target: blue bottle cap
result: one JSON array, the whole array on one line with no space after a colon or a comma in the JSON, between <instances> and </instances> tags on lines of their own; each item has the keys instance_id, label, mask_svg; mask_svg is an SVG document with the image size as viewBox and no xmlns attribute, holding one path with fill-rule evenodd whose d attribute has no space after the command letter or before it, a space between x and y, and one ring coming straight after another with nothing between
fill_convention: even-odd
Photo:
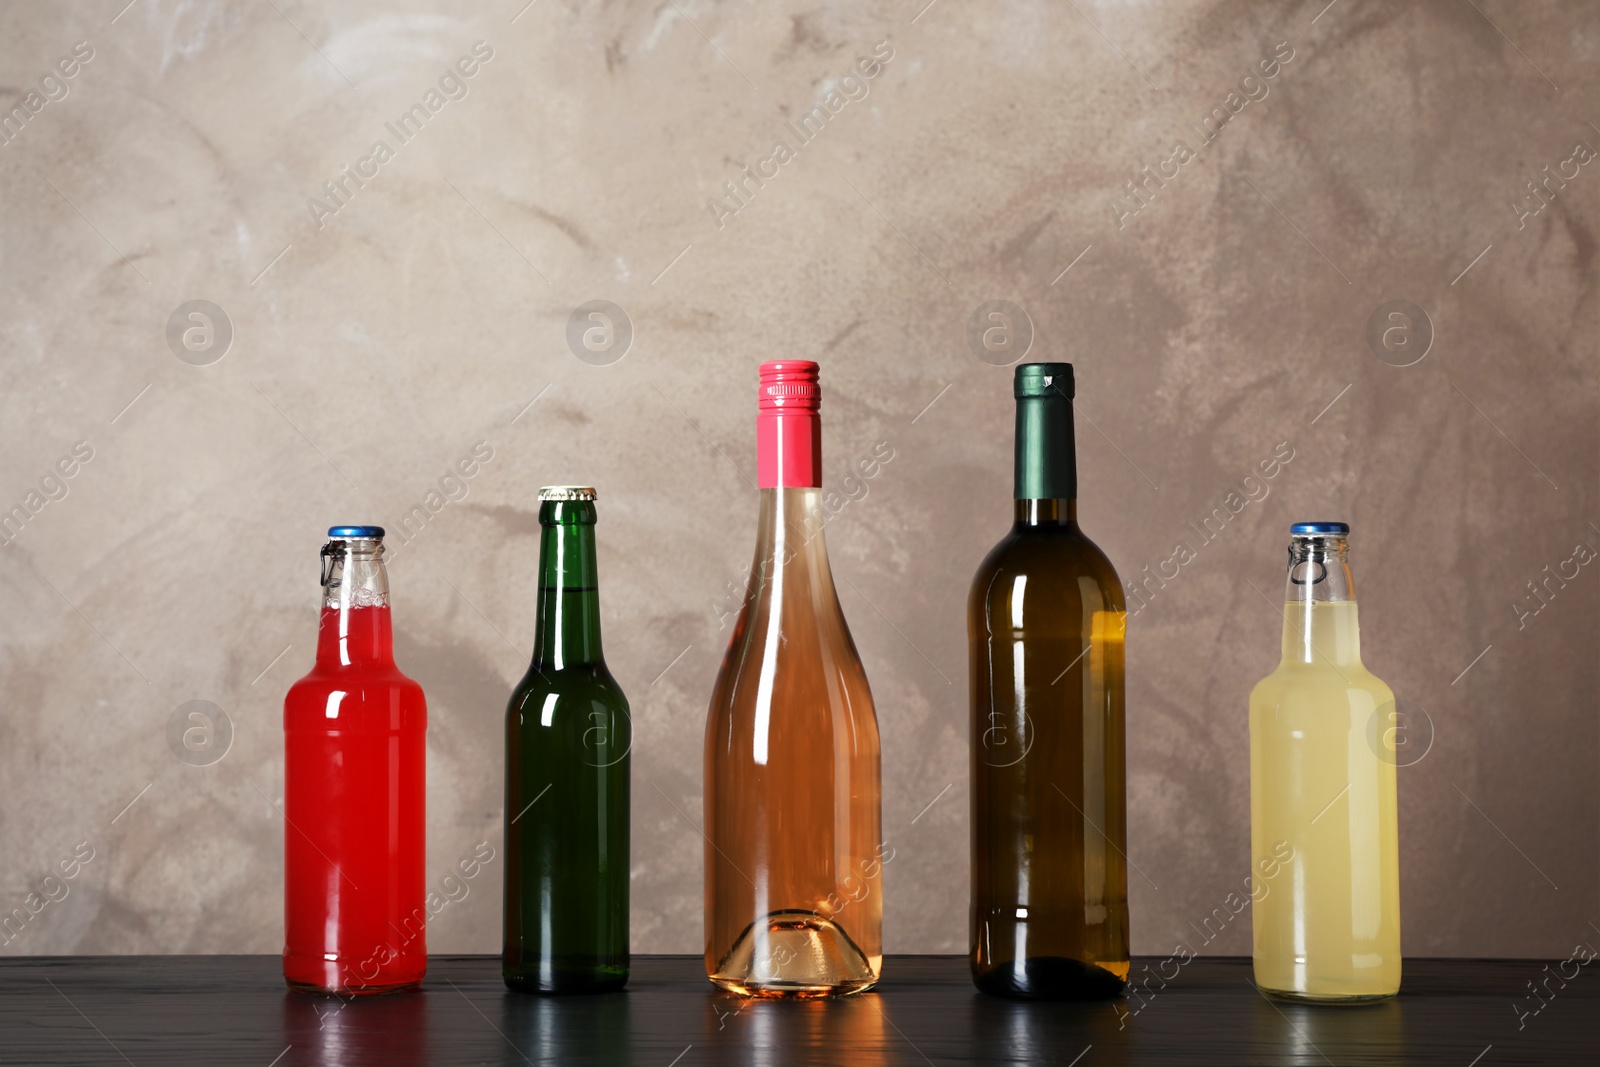
<instances>
[{"instance_id":1,"label":"blue bottle cap","mask_svg":"<svg viewBox=\"0 0 1600 1067\"><path fill-rule=\"evenodd\" d=\"M384 537L386 531L380 526L356 525L348 526L334 526L329 529L328 536L333 539L380 539Z\"/></svg>"},{"instance_id":2,"label":"blue bottle cap","mask_svg":"<svg viewBox=\"0 0 1600 1067\"><path fill-rule=\"evenodd\" d=\"M1349 531L1349 525L1342 522L1320 521L1298 522L1291 525L1290 529L1291 535L1347 535Z\"/></svg>"}]
</instances>

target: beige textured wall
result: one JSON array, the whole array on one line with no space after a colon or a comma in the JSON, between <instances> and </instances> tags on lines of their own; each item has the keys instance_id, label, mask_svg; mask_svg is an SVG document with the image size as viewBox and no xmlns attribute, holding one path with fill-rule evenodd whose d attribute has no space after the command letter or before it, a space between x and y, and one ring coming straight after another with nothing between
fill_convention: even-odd
<instances>
[{"instance_id":1,"label":"beige textured wall","mask_svg":"<svg viewBox=\"0 0 1600 1067\"><path fill-rule=\"evenodd\" d=\"M598 484L607 656L634 704L634 948L697 952L701 935L700 753L705 701L728 635L720 617L754 539L754 365L777 355L822 360L828 484L883 441L895 454L827 531L842 598L873 683L884 737L888 948L898 952L964 949L967 833L964 599L972 570L1009 521L1011 374L968 347L968 319L988 300L1012 301L1032 323L1032 354L1077 365L1082 523L1128 579L1159 569L1181 540L1199 551L1132 621L1129 637L1129 840L1135 951L1166 953L1240 884L1248 867L1247 691L1277 657L1276 597L1288 521L1348 518L1370 666L1434 724L1431 750L1401 774L1405 950L1412 954L1563 955L1590 931L1600 879L1596 679L1600 566L1571 561L1579 543L1597 547L1596 293L1600 8L1588 3L1189 0L809 5L752 2L240 3L11 4L0 17L0 102L30 110L0 154L0 503L23 505L64 456L71 471L0 552L0 912L17 908L81 842L93 854L0 952L276 952L281 934L281 694L311 658L320 531L334 521L401 522L480 441L494 454L392 559L399 658L430 694L429 881L500 833L500 718L533 636L537 486L566 480ZM433 925L436 951L497 950L500 873L495 863ZM620 362L576 359L565 334L573 309L600 298L625 310L633 339ZM220 761L191 766L168 743L175 708L198 699L225 710L233 738ZM481 40L493 53L405 144L386 129ZM1196 524L1284 441L1294 458L1208 545ZM193 299L220 306L233 336L199 352L168 344L168 318ZM707 205L781 139L795 152L738 210ZM1395 300L1420 307L1408 349L1368 345L1368 321ZM346 202L306 205L346 165L377 170ZM1536 615L1527 585L1547 567L1577 572ZM803 146L787 127L838 90L825 130ZM94 53L69 79L40 81L83 40ZM1545 166L1569 176L1540 202L1523 185ZM1206 951L1248 952L1247 915ZM843 81L884 40L872 80ZM1208 145L1194 125L1237 110ZM1276 52L1274 78L1240 83ZM381 138L393 157L361 165Z\"/></svg>"}]
</instances>

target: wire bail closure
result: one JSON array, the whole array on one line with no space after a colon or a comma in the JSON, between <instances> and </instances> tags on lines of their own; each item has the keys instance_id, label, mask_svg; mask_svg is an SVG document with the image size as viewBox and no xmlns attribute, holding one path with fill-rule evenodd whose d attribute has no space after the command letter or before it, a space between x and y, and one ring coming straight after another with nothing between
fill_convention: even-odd
<instances>
[{"instance_id":1,"label":"wire bail closure","mask_svg":"<svg viewBox=\"0 0 1600 1067\"><path fill-rule=\"evenodd\" d=\"M1321 559L1308 559L1300 562L1310 565L1315 565L1318 569L1316 576L1308 580L1295 575L1296 565L1292 546L1288 551L1288 569L1289 579L1292 584L1299 586L1305 586L1318 584L1326 580L1328 572L1325 561Z\"/></svg>"},{"instance_id":2,"label":"wire bail closure","mask_svg":"<svg viewBox=\"0 0 1600 1067\"><path fill-rule=\"evenodd\" d=\"M320 551L321 575L320 585L325 588L329 587L333 574L334 565L344 558L346 542L338 540L334 540L325 544Z\"/></svg>"}]
</instances>

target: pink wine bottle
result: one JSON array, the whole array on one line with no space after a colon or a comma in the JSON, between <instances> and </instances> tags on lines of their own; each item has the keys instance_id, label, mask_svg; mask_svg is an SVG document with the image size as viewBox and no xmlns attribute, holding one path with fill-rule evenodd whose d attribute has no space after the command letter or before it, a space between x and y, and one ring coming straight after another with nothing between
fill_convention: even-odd
<instances>
[{"instance_id":1,"label":"pink wine bottle","mask_svg":"<svg viewBox=\"0 0 1600 1067\"><path fill-rule=\"evenodd\" d=\"M881 868L888 855L882 842L879 734L870 689L835 593L823 533L818 365L808 361L776 361L761 365L757 431L760 504L757 544L746 595L709 707L705 750L706 888L706 968L714 985L746 996L816 997L860 992L873 986L881 974Z\"/></svg>"}]
</instances>

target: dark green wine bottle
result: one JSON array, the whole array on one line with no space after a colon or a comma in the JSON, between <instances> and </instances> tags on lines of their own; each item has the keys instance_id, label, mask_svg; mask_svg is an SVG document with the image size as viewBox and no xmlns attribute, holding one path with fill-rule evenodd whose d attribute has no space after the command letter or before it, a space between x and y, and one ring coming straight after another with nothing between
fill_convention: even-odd
<instances>
[{"instance_id":1,"label":"dark green wine bottle","mask_svg":"<svg viewBox=\"0 0 1600 1067\"><path fill-rule=\"evenodd\" d=\"M1072 366L1063 362L1020 365L1016 371L1015 513L1012 528L981 564L971 586L968 609L971 680L971 965L974 982L982 992L1025 998L1073 999L1115 996L1129 974L1124 747L1124 596L1113 566L1077 525Z\"/></svg>"},{"instance_id":2,"label":"dark green wine bottle","mask_svg":"<svg viewBox=\"0 0 1600 1067\"><path fill-rule=\"evenodd\" d=\"M601 642L595 543L595 490L587 487L557 486L540 490L540 577L535 648L529 670L512 694L507 711L503 978L510 990L545 993L589 993L623 988L629 975L629 848L631 723L626 699L604 663Z\"/></svg>"}]
</instances>

